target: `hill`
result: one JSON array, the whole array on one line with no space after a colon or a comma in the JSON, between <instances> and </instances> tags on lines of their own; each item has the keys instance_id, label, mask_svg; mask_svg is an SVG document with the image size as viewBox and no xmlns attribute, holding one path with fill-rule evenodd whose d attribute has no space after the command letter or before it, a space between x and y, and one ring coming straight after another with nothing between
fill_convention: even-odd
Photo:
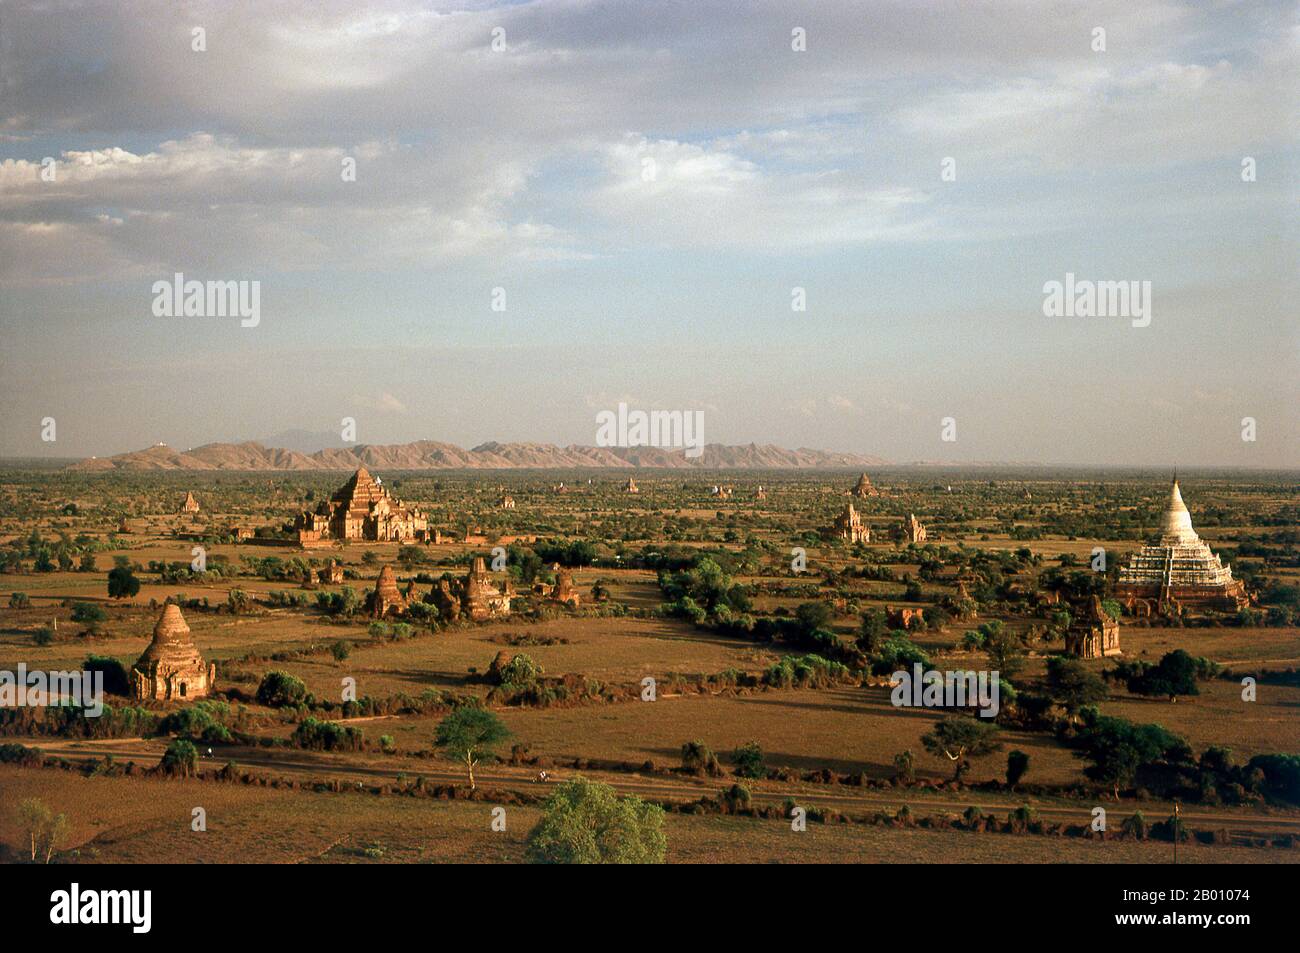
<instances>
[{"instance_id":1,"label":"hill","mask_svg":"<svg viewBox=\"0 0 1300 953\"><path fill-rule=\"evenodd\" d=\"M390 470L627 468L632 469L775 469L860 468L880 465L886 461L874 456L807 449L790 450L770 445L706 445L700 455L691 459L681 450L652 447L608 448L573 445L565 447L544 443L485 443L468 450L449 443L424 440L411 443L330 448L307 454L288 449L268 447L258 442L212 443L180 452L163 444L110 457L89 458L72 464L68 469L83 471L210 470L239 471L353 470L360 466Z\"/></svg>"}]
</instances>

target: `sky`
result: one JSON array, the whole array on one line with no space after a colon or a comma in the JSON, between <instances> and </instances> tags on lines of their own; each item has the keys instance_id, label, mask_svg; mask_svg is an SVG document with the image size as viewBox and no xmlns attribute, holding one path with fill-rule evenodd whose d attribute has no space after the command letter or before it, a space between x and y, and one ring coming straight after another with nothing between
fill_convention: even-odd
<instances>
[{"instance_id":1,"label":"sky","mask_svg":"<svg viewBox=\"0 0 1300 953\"><path fill-rule=\"evenodd\" d=\"M359 443L525 441L595 444L598 412L618 407L703 412L705 441L854 451L891 460L1166 466L1300 467L1300 343L1297 210L1300 26L1290 2L766 2L541 0L517 3L6 2L0 7L0 456L74 457L264 437L284 431L336 432L351 417ZM259 283L257 326L227 315L156 315L154 283L180 273L188 280ZM1150 282L1150 323L1129 314L1046 316L1044 286L1076 280Z\"/></svg>"}]
</instances>

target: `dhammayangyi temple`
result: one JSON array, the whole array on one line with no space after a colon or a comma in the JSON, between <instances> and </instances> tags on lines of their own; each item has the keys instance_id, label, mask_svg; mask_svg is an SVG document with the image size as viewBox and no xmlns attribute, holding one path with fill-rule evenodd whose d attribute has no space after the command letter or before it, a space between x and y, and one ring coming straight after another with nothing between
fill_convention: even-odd
<instances>
[{"instance_id":1,"label":"dhammayangyi temple","mask_svg":"<svg viewBox=\"0 0 1300 953\"><path fill-rule=\"evenodd\" d=\"M305 511L297 517L294 527L300 544L326 539L389 541L424 540L428 532L428 520L418 508L408 506L390 495L387 489L362 466L328 501L322 501L314 511Z\"/></svg>"},{"instance_id":2,"label":"dhammayangyi temple","mask_svg":"<svg viewBox=\"0 0 1300 953\"><path fill-rule=\"evenodd\" d=\"M1185 606L1235 611L1248 603L1242 582L1233 578L1230 565L1224 565L1195 531L1175 477L1172 487L1159 541L1143 547L1120 572L1115 594L1131 608L1139 600L1152 600L1162 609Z\"/></svg>"}]
</instances>

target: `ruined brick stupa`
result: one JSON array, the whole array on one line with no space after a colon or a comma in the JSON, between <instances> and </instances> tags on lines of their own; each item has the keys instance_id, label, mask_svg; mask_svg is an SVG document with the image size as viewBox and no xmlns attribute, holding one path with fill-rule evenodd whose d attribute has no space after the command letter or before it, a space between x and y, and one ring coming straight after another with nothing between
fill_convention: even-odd
<instances>
[{"instance_id":1,"label":"ruined brick stupa","mask_svg":"<svg viewBox=\"0 0 1300 953\"><path fill-rule=\"evenodd\" d=\"M153 632L153 640L135 664L130 674L132 695L137 699L163 701L182 698L198 698L208 695L213 689L215 681L215 665L205 662L191 638L191 632L177 605L170 603L165 606Z\"/></svg>"}]
</instances>

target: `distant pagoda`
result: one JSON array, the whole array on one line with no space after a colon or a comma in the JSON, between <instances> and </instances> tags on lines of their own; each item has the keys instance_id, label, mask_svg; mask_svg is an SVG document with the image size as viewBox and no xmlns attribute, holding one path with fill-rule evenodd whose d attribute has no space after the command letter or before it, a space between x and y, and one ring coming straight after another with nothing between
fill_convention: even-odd
<instances>
[{"instance_id":1,"label":"distant pagoda","mask_svg":"<svg viewBox=\"0 0 1300 953\"><path fill-rule=\"evenodd\" d=\"M1233 578L1230 565L1224 565L1193 529L1189 512L1182 498L1177 478L1173 482L1159 540L1155 545L1146 545L1121 569L1115 594L1131 606L1135 600L1154 599L1159 607L1192 606L1233 611L1247 604L1243 583Z\"/></svg>"},{"instance_id":2,"label":"distant pagoda","mask_svg":"<svg viewBox=\"0 0 1300 953\"><path fill-rule=\"evenodd\" d=\"M872 484L867 474L863 472L854 488L850 491L850 495L857 498L864 498L875 497L879 495L878 491Z\"/></svg>"},{"instance_id":3,"label":"distant pagoda","mask_svg":"<svg viewBox=\"0 0 1300 953\"><path fill-rule=\"evenodd\" d=\"M852 544L870 542L870 526L865 524L851 502L846 505L844 512L837 517L829 532L832 537L845 540Z\"/></svg>"}]
</instances>

